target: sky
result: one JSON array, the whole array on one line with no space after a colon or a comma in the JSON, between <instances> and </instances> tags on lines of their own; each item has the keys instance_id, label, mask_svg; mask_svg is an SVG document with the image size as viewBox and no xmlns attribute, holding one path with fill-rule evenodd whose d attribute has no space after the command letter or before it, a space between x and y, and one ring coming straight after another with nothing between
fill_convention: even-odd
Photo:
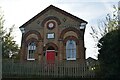
<instances>
[{"instance_id":1,"label":"sky","mask_svg":"<svg viewBox=\"0 0 120 80\"><path fill-rule=\"evenodd\" d=\"M92 26L94 26L94 28L97 28L98 25L100 20L104 20L106 15L109 13L112 13L113 5L117 5L119 1L120 0L0 0L0 8L1 6L3 11L5 22L4 26L7 28L12 27L10 26L15 25L15 29L14 30L13 35L15 38L15 40L20 47L21 41L21 36L22 34L20 30L19 31L19 27L30 19L43 10L50 5L53 5L74 15L82 19L83 19L88 22L87 27L86 25L85 36L85 40L86 54L86 58L91 57L97 59L97 54L98 54L97 50L99 49L95 48L95 45L97 41L94 40L90 34L92 32L91 27Z\"/></svg>"}]
</instances>

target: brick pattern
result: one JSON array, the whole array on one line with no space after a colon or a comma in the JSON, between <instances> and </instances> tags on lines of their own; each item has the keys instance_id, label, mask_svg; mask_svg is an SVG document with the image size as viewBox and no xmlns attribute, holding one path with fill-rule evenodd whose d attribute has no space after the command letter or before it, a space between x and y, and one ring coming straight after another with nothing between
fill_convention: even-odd
<instances>
[{"instance_id":1,"label":"brick pattern","mask_svg":"<svg viewBox=\"0 0 120 80\"><path fill-rule=\"evenodd\" d=\"M40 61L45 61L46 58L44 54L45 54L45 52L49 46L52 46L54 48L57 55L56 56L56 60L66 60L66 56L65 45L67 41L67 40L72 39L76 41L77 47L76 51L77 53L77 60L84 61L85 59L85 55L84 40L83 42L84 38L84 34L83 34L84 32L79 29L79 25L81 24L80 21L77 21L68 16L63 14L64 13L59 12L56 10L51 9L49 10L34 20L30 23L25 26L25 33L24 33L21 45L21 51L20 49L21 59L22 61L26 61L28 51L27 53L27 44L31 41L35 41L37 45L37 49L35 55L35 60ZM46 25L48 21L54 21L55 25L56 26L52 29L51 30L47 28L47 25ZM53 39L47 39L47 33L53 33L55 34L55 38ZM37 36L37 38L30 35L31 34L33 34ZM76 26L70 26L72 25L78 25ZM67 26L66 25L71 27L64 27ZM69 34L65 34L68 32L69 32ZM39 25L38 23L39 20ZM82 20L81 22L83 22ZM77 38L76 36L77 34Z\"/></svg>"}]
</instances>

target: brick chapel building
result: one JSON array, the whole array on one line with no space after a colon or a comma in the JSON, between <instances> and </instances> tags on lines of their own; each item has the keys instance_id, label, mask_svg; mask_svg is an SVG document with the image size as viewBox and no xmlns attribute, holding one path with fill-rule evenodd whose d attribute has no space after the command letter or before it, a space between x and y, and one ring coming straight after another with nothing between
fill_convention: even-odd
<instances>
[{"instance_id":1,"label":"brick chapel building","mask_svg":"<svg viewBox=\"0 0 120 80\"><path fill-rule=\"evenodd\" d=\"M87 22L67 12L56 7L52 5L51 5L38 14L21 26L20 25L20 29L22 33L22 37L20 55L20 59L23 61L57 61L61 60L74 61L79 61L84 62L85 60L85 54L84 39L84 35L85 29Z\"/></svg>"}]
</instances>

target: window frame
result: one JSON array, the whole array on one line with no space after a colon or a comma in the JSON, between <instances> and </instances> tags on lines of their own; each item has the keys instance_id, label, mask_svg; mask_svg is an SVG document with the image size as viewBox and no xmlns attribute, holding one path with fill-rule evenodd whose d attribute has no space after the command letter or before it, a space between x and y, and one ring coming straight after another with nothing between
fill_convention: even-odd
<instances>
[{"instance_id":1,"label":"window frame","mask_svg":"<svg viewBox=\"0 0 120 80\"><path fill-rule=\"evenodd\" d=\"M67 40L66 45L66 60L76 60L77 56L75 55L77 54L76 51L77 53L76 49L77 51L76 47L77 49L76 42L76 41L72 40ZM72 43L74 46L70 47L72 46L68 47L70 44L70 42L67 41L74 41L76 43ZM69 59L68 57L69 55ZM74 47L75 47L75 48L74 49Z\"/></svg>"},{"instance_id":2,"label":"window frame","mask_svg":"<svg viewBox=\"0 0 120 80\"><path fill-rule=\"evenodd\" d=\"M28 44L28 51L27 56L27 60L35 60L35 56L36 47L36 43L35 42L31 42ZM33 49L33 53L31 54L34 54L34 57L32 58L29 57L30 53L31 55L30 51L32 51ZM33 43L35 44L33 45L32 43ZM31 45L30 46L30 44L31 44Z\"/></svg>"},{"instance_id":3,"label":"window frame","mask_svg":"<svg viewBox=\"0 0 120 80\"><path fill-rule=\"evenodd\" d=\"M55 33L53 32L49 33L46 34L47 39L55 39ZM52 34L53 34L53 37L52 38L48 38L48 34L49 35Z\"/></svg>"}]
</instances>

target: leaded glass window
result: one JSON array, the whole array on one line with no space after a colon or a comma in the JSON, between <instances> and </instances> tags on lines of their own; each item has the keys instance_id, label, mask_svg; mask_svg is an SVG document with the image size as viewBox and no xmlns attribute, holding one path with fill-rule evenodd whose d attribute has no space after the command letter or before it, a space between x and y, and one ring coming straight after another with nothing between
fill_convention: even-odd
<instances>
[{"instance_id":1,"label":"leaded glass window","mask_svg":"<svg viewBox=\"0 0 120 80\"><path fill-rule=\"evenodd\" d=\"M76 60L76 42L73 40L68 40L66 43L66 59L69 60Z\"/></svg>"},{"instance_id":2,"label":"leaded glass window","mask_svg":"<svg viewBox=\"0 0 120 80\"><path fill-rule=\"evenodd\" d=\"M35 42L32 42L28 44L28 54L27 59L30 60L34 60L35 59L34 55L35 55L36 46Z\"/></svg>"}]
</instances>

